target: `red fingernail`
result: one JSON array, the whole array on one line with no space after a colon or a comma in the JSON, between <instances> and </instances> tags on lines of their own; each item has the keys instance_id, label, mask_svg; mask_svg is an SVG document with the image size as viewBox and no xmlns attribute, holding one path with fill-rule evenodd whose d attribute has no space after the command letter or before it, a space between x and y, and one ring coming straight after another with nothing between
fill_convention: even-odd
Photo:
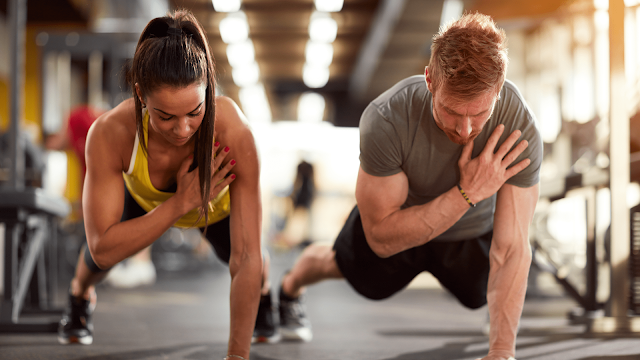
<instances>
[{"instance_id":1,"label":"red fingernail","mask_svg":"<svg viewBox=\"0 0 640 360\"><path fill-rule=\"evenodd\" d=\"M230 152L228 151L230 150L228 146L224 148L225 153L226 152Z\"/></svg>"},{"instance_id":2,"label":"red fingernail","mask_svg":"<svg viewBox=\"0 0 640 360\"><path fill-rule=\"evenodd\" d=\"M230 163L231 165L235 165L236 161L235 160L231 160Z\"/></svg>"},{"instance_id":3,"label":"red fingernail","mask_svg":"<svg viewBox=\"0 0 640 360\"><path fill-rule=\"evenodd\" d=\"M234 174L233 173L230 177L232 180L236 178L236 175Z\"/></svg>"},{"instance_id":4,"label":"red fingernail","mask_svg":"<svg viewBox=\"0 0 640 360\"><path fill-rule=\"evenodd\" d=\"M218 147L219 146L219 142L215 142L214 145L214 147Z\"/></svg>"}]
</instances>

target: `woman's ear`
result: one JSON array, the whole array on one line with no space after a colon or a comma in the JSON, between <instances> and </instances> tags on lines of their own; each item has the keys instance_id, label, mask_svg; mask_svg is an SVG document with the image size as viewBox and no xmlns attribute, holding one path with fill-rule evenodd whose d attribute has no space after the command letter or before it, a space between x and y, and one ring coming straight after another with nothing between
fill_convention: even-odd
<instances>
[{"instance_id":1,"label":"woman's ear","mask_svg":"<svg viewBox=\"0 0 640 360\"><path fill-rule=\"evenodd\" d=\"M140 90L139 84L137 83L134 84L135 88L136 94L139 100L142 105L143 108L146 107L146 103L145 105L143 98L144 99Z\"/></svg>"}]
</instances>

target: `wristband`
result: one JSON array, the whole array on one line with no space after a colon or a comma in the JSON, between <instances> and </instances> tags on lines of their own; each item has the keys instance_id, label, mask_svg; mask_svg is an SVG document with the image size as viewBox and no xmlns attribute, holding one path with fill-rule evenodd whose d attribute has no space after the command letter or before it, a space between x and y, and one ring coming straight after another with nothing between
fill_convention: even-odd
<instances>
[{"instance_id":1,"label":"wristband","mask_svg":"<svg viewBox=\"0 0 640 360\"><path fill-rule=\"evenodd\" d=\"M471 207L477 207L475 206L477 205L472 202L471 201L465 192L461 187L459 183L458 182L457 186L459 190L459 191L463 197L469 205Z\"/></svg>"}]
</instances>

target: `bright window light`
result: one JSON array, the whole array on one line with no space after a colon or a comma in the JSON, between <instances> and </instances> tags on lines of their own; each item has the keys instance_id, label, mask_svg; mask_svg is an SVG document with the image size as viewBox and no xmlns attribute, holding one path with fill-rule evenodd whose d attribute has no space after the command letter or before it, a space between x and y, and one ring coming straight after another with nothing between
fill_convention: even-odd
<instances>
[{"instance_id":1,"label":"bright window light","mask_svg":"<svg viewBox=\"0 0 640 360\"><path fill-rule=\"evenodd\" d=\"M256 62L252 62L252 63L233 68L232 73L233 80L236 85L240 87L244 87L254 85L258 83L260 75L258 64Z\"/></svg>"},{"instance_id":2,"label":"bright window light","mask_svg":"<svg viewBox=\"0 0 640 360\"><path fill-rule=\"evenodd\" d=\"M310 64L305 64L303 70L303 80L306 86L313 88L320 88L324 86L328 83L330 72L328 67L319 66Z\"/></svg>"},{"instance_id":3,"label":"bright window light","mask_svg":"<svg viewBox=\"0 0 640 360\"><path fill-rule=\"evenodd\" d=\"M337 35L337 23L328 13L324 12L319 12L317 11L312 14L310 23L309 27L309 31L310 39L315 42L323 42L330 43L334 41Z\"/></svg>"},{"instance_id":4,"label":"bright window light","mask_svg":"<svg viewBox=\"0 0 640 360\"><path fill-rule=\"evenodd\" d=\"M298 121L305 122L312 122L316 123L322 121L324 117L325 105L325 100L323 96L315 92L306 92L301 95L299 99L298 106Z\"/></svg>"},{"instance_id":5,"label":"bright window light","mask_svg":"<svg viewBox=\"0 0 640 360\"><path fill-rule=\"evenodd\" d=\"M270 108L264 87L261 83L246 87L241 88L239 92L239 97L243 110L243 111L250 123L270 123L272 119Z\"/></svg>"},{"instance_id":6,"label":"bright window light","mask_svg":"<svg viewBox=\"0 0 640 360\"><path fill-rule=\"evenodd\" d=\"M463 12L464 6L463 2L460 0L444 0L440 21L440 25L441 27L447 24L460 18Z\"/></svg>"},{"instance_id":7,"label":"bright window light","mask_svg":"<svg viewBox=\"0 0 640 360\"><path fill-rule=\"evenodd\" d=\"M331 63L333 58L333 48L332 44L328 43L319 43L311 41L308 41L306 47L305 56L306 54L306 61L308 64L320 66L324 67L328 67Z\"/></svg>"},{"instance_id":8,"label":"bright window light","mask_svg":"<svg viewBox=\"0 0 640 360\"><path fill-rule=\"evenodd\" d=\"M229 44L226 49L227 57L229 62L232 67L238 67L247 64L253 63L255 60L255 51L253 42L249 39L241 42L233 43Z\"/></svg>"},{"instance_id":9,"label":"bright window light","mask_svg":"<svg viewBox=\"0 0 640 360\"><path fill-rule=\"evenodd\" d=\"M640 4L640 0L624 0L625 6L630 7L636 6Z\"/></svg>"},{"instance_id":10,"label":"bright window light","mask_svg":"<svg viewBox=\"0 0 640 360\"><path fill-rule=\"evenodd\" d=\"M598 10L608 10L609 6L609 1L607 0L594 0L594 7Z\"/></svg>"},{"instance_id":11,"label":"bright window light","mask_svg":"<svg viewBox=\"0 0 640 360\"><path fill-rule=\"evenodd\" d=\"M343 6L344 2L344 0L315 0L315 5L317 10L320 11L333 12L337 12L341 10Z\"/></svg>"},{"instance_id":12,"label":"bright window light","mask_svg":"<svg viewBox=\"0 0 640 360\"><path fill-rule=\"evenodd\" d=\"M65 192L67 177L67 173L68 159L66 153L61 151L48 151L46 155L47 170L43 179L43 187L47 194L63 197Z\"/></svg>"},{"instance_id":13,"label":"bright window light","mask_svg":"<svg viewBox=\"0 0 640 360\"><path fill-rule=\"evenodd\" d=\"M541 97L541 105L539 108L539 116L537 116L542 139L545 143L554 143L561 129L562 123L561 117L560 100L558 95L556 92L547 90Z\"/></svg>"},{"instance_id":14,"label":"bright window light","mask_svg":"<svg viewBox=\"0 0 640 360\"><path fill-rule=\"evenodd\" d=\"M220 12L235 12L239 10L241 6L241 0L212 0L212 3L215 11Z\"/></svg>"},{"instance_id":15,"label":"bright window light","mask_svg":"<svg viewBox=\"0 0 640 360\"><path fill-rule=\"evenodd\" d=\"M249 27L247 21L246 15L243 11L239 11L234 13L231 13L221 20L219 27L221 36L223 41L228 44L243 41L247 39L249 34Z\"/></svg>"}]
</instances>

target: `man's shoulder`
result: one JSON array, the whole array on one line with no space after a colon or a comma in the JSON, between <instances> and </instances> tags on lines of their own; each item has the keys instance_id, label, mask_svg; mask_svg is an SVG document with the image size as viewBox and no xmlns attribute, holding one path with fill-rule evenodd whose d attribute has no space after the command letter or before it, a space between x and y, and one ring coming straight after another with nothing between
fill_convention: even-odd
<instances>
[{"instance_id":1,"label":"man's shoulder","mask_svg":"<svg viewBox=\"0 0 640 360\"><path fill-rule=\"evenodd\" d=\"M388 104L403 103L417 95L420 96L424 96L428 91L423 75L415 75L401 80L374 99L371 104L378 107L388 105Z\"/></svg>"},{"instance_id":2,"label":"man's shoulder","mask_svg":"<svg viewBox=\"0 0 640 360\"><path fill-rule=\"evenodd\" d=\"M503 85L502 89L500 93L500 100L508 104L513 105L517 105L521 104L526 107L526 103L519 89L515 83L507 79L506 79Z\"/></svg>"},{"instance_id":3,"label":"man's shoulder","mask_svg":"<svg viewBox=\"0 0 640 360\"><path fill-rule=\"evenodd\" d=\"M430 99L428 90L423 76L415 75L404 79L398 82L369 103L363 114L363 119L378 118L382 118L387 122L400 123L404 124L417 113L421 113L423 107Z\"/></svg>"}]
</instances>

